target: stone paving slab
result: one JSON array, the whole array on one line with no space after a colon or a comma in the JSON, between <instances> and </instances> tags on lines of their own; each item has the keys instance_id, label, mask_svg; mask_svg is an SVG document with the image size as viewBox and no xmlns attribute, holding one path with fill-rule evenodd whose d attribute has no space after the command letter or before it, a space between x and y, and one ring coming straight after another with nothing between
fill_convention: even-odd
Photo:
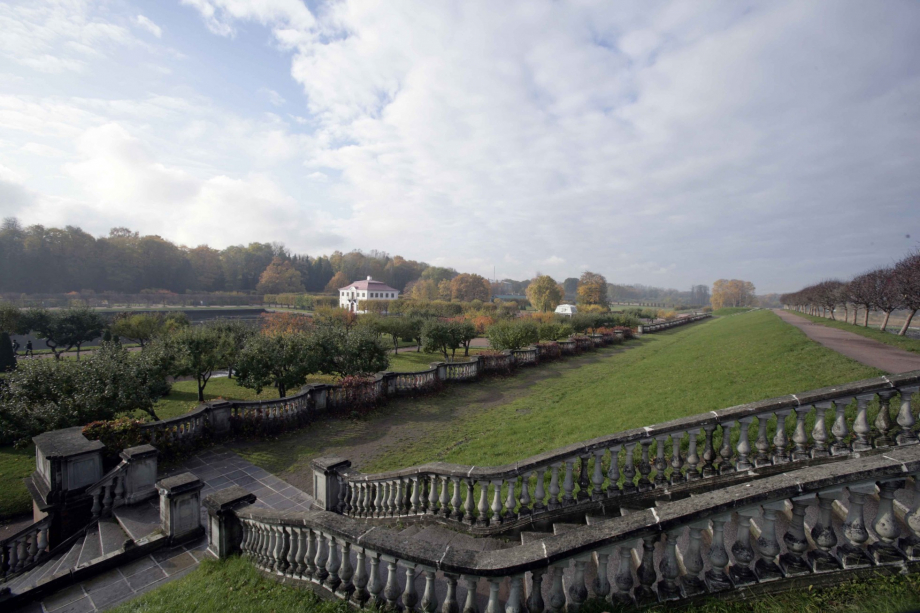
<instances>
[{"instance_id":1,"label":"stone paving slab","mask_svg":"<svg viewBox=\"0 0 920 613\"><path fill-rule=\"evenodd\" d=\"M815 323L792 312L780 309L772 310L784 321L798 328L812 340L849 358L892 374L920 370L920 354L909 352L842 329L834 328Z\"/></svg>"},{"instance_id":2,"label":"stone paving slab","mask_svg":"<svg viewBox=\"0 0 920 613\"><path fill-rule=\"evenodd\" d=\"M207 536L190 543L160 550L50 595L41 602L31 603L19 611L32 613L95 613L111 608L187 574L195 569L203 558L211 555L207 550ZM239 485L258 495L256 506L284 510L308 510L313 501L311 496L223 447L215 447L196 454L164 474L159 475L158 480L186 472L194 473L204 484L201 494L202 500L210 494L234 485ZM201 520L207 531L207 512L202 504ZM158 507L158 499L147 503Z\"/></svg>"}]
</instances>

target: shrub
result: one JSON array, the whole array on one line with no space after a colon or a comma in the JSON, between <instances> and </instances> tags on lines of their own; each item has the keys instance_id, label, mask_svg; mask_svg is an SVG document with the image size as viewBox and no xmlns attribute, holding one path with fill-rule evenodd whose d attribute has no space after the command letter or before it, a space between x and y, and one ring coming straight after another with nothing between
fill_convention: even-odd
<instances>
[{"instance_id":1,"label":"shrub","mask_svg":"<svg viewBox=\"0 0 920 613\"><path fill-rule=\"evenodd\" d=\"M558 323L544 323L539 326L539 339L547 341L556 341L570 336L574 331L571 325Z\"/></svg>"},{"instance_id":2,"label":"shrub","mask_svg":"<svg viewBox=\"0 0 920 613\"><path fill-rule=\"evenodd\" d=\"M539 328L533 321L523 319L512 321L502 321L497 323L490 328L487 335L492 348L500 350L516 350L539 341Z\"/></svg>"}]
</instances>

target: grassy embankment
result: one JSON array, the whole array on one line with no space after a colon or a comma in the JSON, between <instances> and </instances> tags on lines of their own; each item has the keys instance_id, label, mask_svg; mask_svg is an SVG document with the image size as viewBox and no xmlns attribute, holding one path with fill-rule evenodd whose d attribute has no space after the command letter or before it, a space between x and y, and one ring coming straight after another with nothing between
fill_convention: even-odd
<instances>
[{"instance_id":1,"label":"grassy embankment","mask_svg":"<svg viewBox=\"0 0 920 613\"><path fill-rule=\"evenodd\" d=\"M793 312L794 315L802 317L816 323L830 327L839 329L854 333L864 337L869 338L900 349L917 353L920 353L920 339L898 336L889 332L883 332L876 328L871 327L867 328L860 325L855 325L847 322L809 315L797 312Z\"/></svg>"}]
</instances>

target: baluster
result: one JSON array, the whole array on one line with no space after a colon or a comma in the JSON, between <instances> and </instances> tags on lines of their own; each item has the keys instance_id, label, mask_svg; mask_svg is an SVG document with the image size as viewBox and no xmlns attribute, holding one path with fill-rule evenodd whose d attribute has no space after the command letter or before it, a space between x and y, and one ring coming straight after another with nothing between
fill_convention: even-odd
<instances>
[{"instance_id":1,"label":"baluster","mask_svg":"<svg viewBox=\"0 0 920 613\"><path fill-rule=\"evenodd\" d=\"M651 490L654 486L648 477L651 473L651 465L649 459L649 449L653 439L645 439L640 441L641 447L641 458L638 464L639 479L637 483L638 491L641 492Z\"/></svg>"},{"instance_id":2,"label":"baluster","mask_svg":"<svg viewBox=\"0 0 920 613\"><path fill-rule=\"evenodd\" d=\"M875 423L875 427L878 432L875 442L875 447L884 447L893 445L894 441L890 435L892 424L889 405L891 399L895 393L894 391L884 391L878 393L879 401L879 411Z\"/></svg>"},{"instance_id":3,"label":"baluster","mask_svg":"<svg viewBox=\"0 0 920 613\"><path fill-rule=\"evenodd\" d=\"M666 476L666 472L668 464L665 457L665 445L669 435L663 434L655 437L656 445L656 452L655 469L656 473L654 481L656 488L662 488L667 485L668 481Z\"/></svg>"},{"instance_id":4,"label":"baluster","mask_svg":"<svg viewBox=\"0 0 920 613\"><path fill-rule=\"evenodd\" d=\"M419 513L421 509L420 505L419 484L419 476L414 476L410 478L411 480L411 501L410 514L414 515Z\"/></svg>"},{"instance_id":5,"label":"baluster","mask_svg":"<svg viewBox=\"0 0 920 613\"><path fill-rule=\"evenodd\" d=\"M341 581L339 573L341 562L338 547L336 547L337 541L332 535L325 536L327 540L328 554L326 568L328 575L324 583L330 591L335 592Z\"/></svg>"},{"instance_id":6,"label":"baluster","mask_svg":"<svg viewBox=\"0 0 920 613\"><path fill-rule=\"evenodd\" d=\"M523 610L523 576L519 575L510 577L509 582L509 590L508 597L506 601L505 613L521 613Z\"/></svg>"},{"instance_id":7,"label":"baluster","mask_svg":"<svg viewBox=\"0 0 920 613\"><path fill-rule=\"evenodd\" d=\"M754 570L759 582L764 582L783 578L782 570L776 562L780 550L780 546L776 536L776 523L777 513L786 509L783 501L764 504L762 508L762 514L763 524L760 535L756 541L758 553L762 556L755 562Z\"/></svg>"},{"instance_id":8,"label":"baluster","mask_svg":"<svg viewBox=\"0 0 920 613\"><path fill-rule=\"evenodd\" d=\"M493 482L493 499L491 507L492 513L491 521L497 525L502 523L502 516L501 509L502 511L501 490L504 481L500 479Z\"/></svg>"},{"instance_id":9,"label":"baluster","mask_svg":"<svg viewBox=\"0 0 920 613\"><path fill-rule=\"evenodd\" d=\"M624 494L631 494L638 491L638 488L634 482L635 477L637 473L634 458L634 454L640 444L638 441L626 446L625 462L623 470L624 480L622 490Z\"/></svg>"},{"instance_id":10,"label":"baluster","mask_svg":"<svg viewBox=\"0 0 920 613\"><path fill-rule=\"evenodd\" d=\"M38 549L37 556L41 557L46 551L48 547L48 527L40 527L37 532L37 547ZM0 569L2 569L2 565L0 565Z\"/></svg>"},{"instance_id":11,"label":"baluster","mask_svg":"<svg viewBox=\"0 0 920 613\"><path fill-rule=\"evenodd\" d=\"M315 560L317 552L316 534L311 530L305 529L306 542L307 546L304 558L304 563L306 567L305 574L306 579L312 580L317 572L317 568Z\"/></svg>"},{"instance_id":12,"label":"baluster","mask_svg":"<svg viewBox=\"0 0 920 613\"><path fill-rule=\"evenodd\" d=\"M560 489L558 477L562 463L555 463L551 465L551 479L549 487L549 493L550 495L548 505L548 510L553 510L561 507L559 500Z\"/></svg>"},{"instance_id":13,"label":"baluster","mask_svg":"<svg viewBox=\"0 0 920 613\"><path fill-rule=\"evenodd\" d=\"M297 572L298 567L297 560L297 551L299 544L299 538L296 529L290 526L284 526L283 529L286 535L286 539L289 544L287 556L287 567L285 570L285 574L290 577L294 576Z\"/></svg>"},{"instance_id":14,"label":"baluster","mask_svg":"<svg viewBox=\"0 0 920 613\"><path fill-rule=\"evenodd\" d=\"M808 559L814 571L819 572L838 570L841 566L839 560L831 551L837 543L837 539L831 519L833 502L840 497L842 487L818 493L818 514L817 519L811 531L811 536L818 549L808 552Z\"/></svg>"},{"instance_id":15,"label":"baluster","mask_svg":"<svg viewBox=\"0 0 920 613\"><path fill-rule=\"evenodd\" d=\"M317 583L322 584L324 583L329 574L326 568L327 557L328 555L325 536L317 532L315 535L317 547L316 548L316 554L314 560L316 571L313 578Z\"/></svg>"},{"instance_id":16,"label":"baluster","mask_svg":"<svg viewBox=\"0 0 920 613\"><path fill-rule=\"evenodd\" d=\"M735 469L732 461L734 453L731 443L731 431L735 424L735 421L727 421L720 424L722 434L721 447L719 453L721 460L719 467L719 474L733 473Z\"/></svg>"},{"instance_id":17,"label":"baluster","mask_svg":"<svg viewBox=\"0 0 920 613\"><path fill-rule=\"evenodd\" d=\"M678 579L680 570L678 565L676 545L682 529L682 527L666 532L665 553L659 565L659 571L663 577L658 583L658 596L660 601L675 600L681 598L681 588Z\"/></svg>"},{"instance_id":18,"label":"baluster","mask_svg":"<svg viewBox=\"0 0 920 613\"><path fill-rule=\"evenodd\" d=\"M431 569L423 568L423 572L425 577L425 586L419 610L426 613L434 613L437 609L437 603L435 591L435 571Z\"/></svg>"},{"instance_id":19,"label":"baluster","mask_svg":"<svg viewBox=\"0 0 920 613\"><path fill-rule=\"evenodd\" d=\"M409 484L408 480L400 478L391 482L390 487L389 516L396 517L402 515L406 512L408 512L408 508L406 504L407 492Z\"/></svg>"},{"instance_id":20,"label":"baluster","mask_svg":"<svg viewBox=\"0 0 920 613\"><path fill-rule=\"evenodd\" d=\"M526 606L528 613L543 613L544 609L544 603L542 595L542 584L544 569L534 569L531 573L531 592L526 602Z\"/></svg>"},{"instance_id":21,"label":"baluster","mask_svg":"<svg viewBox=\"0 0 920 613\"><path fill-rule=\"evenodd\" d=\"M900 530L893 508L894 492L904 486L904 480L888 480L877 484L879 488L879 500L876 518L873 524L873 528L880 540L869 546L869 550L875 560L879 564L900 563L904 558L903 554L897 547Z\"/></svg>"},{"instance_id":22,"label":"baluster","mask_svg":"<svg viewBox=\"0 0 920 613\"><path fill-rule=\"evenodd\" d=\"M389 480L382 483L383 489L383 498L380 518L381 517L392 517L392 510L395 505L395 503L391 501L395 499L395 483Z\"/></svg>"},{"instance_id":23,"label":"baluster","mask_svg":"<svg viewBox=\"0 0 920 613\"><path fill-rule=\"evenodd\" d=\"M831 432L835 439L831 446L831 454L836 456L850 454L850 447L846 439L849 434L846 416L846 408L853 398L846 398L844 399L836 399L834 402L835 418L831 430Z\"/></svg>"},{"instance_id":24,"label":"baluster","mask_svg":"<svg viewBox=\"0 0 920 613\"><path fill-rule=\"evenodd\" d=\"M812 432L812 436L814 443L812 451L812 457L816 458L821 457L826 457L830 455L827 444L828 438L825 419L826 411L831 407L831 403L829 402L820 402L815 404L816 416L815 423Z\"/></svg>"},{"instance_id":25,"label":"baluster","mask_svg":"<svg viewBox=\"0 0 920 613\"><path fill-rule=\"evenodd\" d=\"M352 580L354 573L350 558L351 550L351 544L343 540L340 543L340 551L341 557L340 568L338 573L341 583L335 592L347 600L348 600L355 589Z\"/></svg>"},{"instance_id":26,"label":"baluster","mask_svg":"<svg viewBox=\"0 0 920 613\"><path fill-rule=\"evenodd\" d=\"M562 506L569 506L575 504L574 491L574 485L573 470L576 457L565 459L565 475L563 483L563 489Z\"/></svg>"},{"instance_id":27,"label":"baluster","mask_svg":"<svg viewBox=\"0 0 920 613\"><path fill-rule=\"evenodd\" d=\"M912 559L916 559L920 558L920 475L914 474L912 478L913 488L911 506L905 514L903 519L909 530L906 536L900 539L899 544L899 548L907 554L908 558Z\"/></svg>"},{"instance_id":28,"label":"baluster","mask_svg":"<svg viewBox=\"0 0 920 613\"><path fill-rule=\"evenodd\" d=\"M580 455L580 472L578 482L579 490L575 499L579 502L586 500L590 498L589 489L590 482L588 476L588 467L590 456L589 454Z\"/></svg>"},{"instance_id":29,"label":"baluster","mask_svg":"<svg viewBox=\"0 0 920 613\"><path fill-rule=\"evenodd\" d=\"M503 517L505 521L516 519L515 508L517 504L515 493L516 478L512 478L507 481L507 493L504 505L505 509Z\"/></svg>"},{"instance_id":30,"label":"baluster","mask_svg":"<svg viewBox=\"0 0 920 613\"><path fill-rule=\"evenodd\" d=\"M704 562L701 554L702 540L702 531L709 527L709 520L688 525L689 535L689 544L683 558L686 574L681 579L685 595L691 597L706 592L706 585L700 574L704 568Z\"/></svg>"},{"instance_id":31,"label":"baluster","mask_svg":"<svg viewBox=\"0 0 920 613\"><path fill-rule=\"evenodd\" d=\"M730 575L736 587L752 584L757 582L756 576L749 566L755 558L755 554L750 542L750 530L751 518L759 514L759 509L755 508L742 509L737 512L738 518L738 525L735 542L730 549L735 561L730 570Z\"/></svg>"},{"instance_id":32,"label":"baluster","mask_svg":"<svg viewBox=\"0 0 920 613\"><path fill-rule=\"evenodd\" d=\"M754 467L759 467L772 465L771 457L769 453L770 449L770 443L767 437L768 416L762 414L757 416L758 422L758 431L755 446L757 453L754 462Z\"/></svg>"},{"instance_id":33,"label":"baluster","mask_svg":"<svg viewBox=\"0 0 920 613\"><path fill-rule=\"evenodd\" d=\"M25 564L27 566L31 565L36 560L38 552L37 541L37 535L34 533L30 533L25 538L26 561Z\"/></svg>"},{"instance_id":34,"label":"baluster","mask_svg":"<svg viewBox=\"0 0 920 613\"><path fill-rule=\"evenodd\" d=\"M788 442L785 429L786 419L792 411L790 408L773 413L777 418L775 435L773 439L773 444L774 448L773 459L773 464L784 464L790 462L790 455L787 449Z\"/></svg>"},{"instance_id":35,"label":"baluster","mask_svg":"<svg viewBox=\"0 0 920 613\"><path fill-rule=\"evenodd\" d=\"M479 480L480 492L480 497L478 507L479 515L477 521L477 525L482 526L489 526L489 519L488 515L489 509L487 498L488 492L489 481L485 480Z\"/></svg>"},{"instance_id":36,"label":"baluster","mask_svg":"<svg viewBox=\"0 0 920 613\"><path fill-rule=\"evenodd\" d=\"M699 469L700 459L697 448L698 442L699 430L692 430L688 432L689 439L688 452L686 460L687 469L685 477L686 481L694 481L702 478Z\"/></svg>"},{"instance_id":37,"label":"baluster","mask_svg":"<svg viewBox=\"0 0 920 613\"><path fill-rule=\"evenodd\" d=\"M869 537L865 523L863 511L867 496L875 493L876 489L874 484L862 484L847 487L848 493L848 505L847 516L843 523L843 534L847 542L838 546L837 553L844 568L848 569L871 566L872 562L866 550L865 545Z\"/></svg>"},{"instance_id":38,"label":"baluster","mask_svg":"<svg viewBox=\"0 0 920 613\"><path fill-rule=\"evenodd\" d=\"M419 493L420 499L419 503L420 507L418 513L419 515L428 514L429 512L429 507L430 487L434 484L429 477L421 476L419 478Z\"/></svg>"},{"instance_id":39,"label":"baluster","mask_svg":"<svg viewBox=\"0 0 920 613\"><path fill-rule=\"evenodd\" d=\"M463 522L472 525L476 522L475 511L475 504L474 497L475 493L474 486L474 481L471 479L466 479L467 489L465 499L465 516Z\"/></svg>"},{"instance_id":40,"label":"baluster","mask_svg":"<svg viewBox=\"0 0 920 613\"><path fill-rule=\"evenodd\" d=\"M520 504L518 512L518 516L530 515L532 513L531 504L531 500L529 492L529 482L530 476L535 473L524 473L521 478L521 487Z\"/></svg>"},{"instance_id":41,"label":"baluster","mask_svg":"<svg viewBox=\"0 0 920 613\"><path fill-rule=\"evenodd\" d=\"M604 598L610 593L611 587L608 578L608 572L609 550L595 551L594 555L597 567L597 572L591 586L594 593L594 598Z\"/></svg>"},{"instance_id":42,"label":"baluster","mask_svg":"<svg viewBox=\"0 0 920 613\"><path fill-rule=\"evenodd\" d=\"M737 471L746 471L754 467L750 458L751 447L749 437L749 428L753 420L753 415L739 420L739 438L737 446L738 458L735 466Z\"/></svg>"},{"instance_id":43,"label":"baluster","mask_svg":"<svg viewBox=\"0 0 920 613\"><path fill-rule=\"evenodd\" d=\"M536 513L545 511L547 507L544 502L546 495L544 487L545 483L545 478L546 468L542 466L535 471L536 476L533 511Z\"/></svg>"},{"instance_id":44,"label":"baluster","mask_svg":"<svg viewBox=\"0 0 920 613\"><path fill-rule=\"evenodd\" d=\"M105 494L104 495L102 515L104 517L110 517L112 510L113 498L113 494L112 492L113 488L111 483L104 485L103 489Z\"/></svg>"},{"instance_id":45,"label":"baluster","mask_svg":"<svg viewBox=\"0 0 920 613\"><path fill-rule=\"evenodd\" d=\"M899 427L899 431L896 437L896 441L898 445L918 444L918 438L916 434L913 430L913 426L916 421L912 413L911 406L911 396L918 391L920 387L911 387L899 389L900 397L900 408L897 417L897 423Z\"/></svg>"},{"instance_id":46,"label":"baluster","mask_svg":"<svg viewBox=\"0 0 920 613\"><path fill-rule=\"evenodd\" d=\"M587 599L588 593L585 581L585 571L587 559L574 559L574 571L571 585L569 587L568 592L569 600L566 609L567 613L573 613L579 610L580 608Z\"/></svg>"},{"instance_id":47,"label":"baluster","mask_svg":"<svg viewBox=\"0 0 920 613\"><path fill-rule=\"evenodd\" d=\"M366 562L366 548L355 546L356 558L355 571L353 579L354 590L352 594L352 600L362 608L371 596L367 588L369 578L367 573Z\"/></svg>"},{"instance_id":48,"label":"baluster","mask_svg":"<svg viewBox=\"0 0 920 613\"><path fill-rule=\"evenodd\" d=\"M809 405L795 407L796 419L796 427L792 439L795 447L792 453L793 462L807 459L811 457L808 448L808 436L805 429L805 421L812 407Z\"/></svg>"},{"instance_id":49,"label":"baluster","mask_svg":"<svg viewBox=\"0 0 920 613\"><path fill-rule=\"evenodd\" d=\"M670 464L672 469L670 480L671 484L681 483L686 480L682 472L683 462L680 448L684 433L674 433L672 436L672 456Z\"/></svg>"},{"instance_id":50,"label":"baluster","mask_svg":"<svg viewBox=\"0 0 920 613\"><path fill-rule=\"evenodd\" d=\"M368 602L372 607L377 608L382 607L385 600L383 593L384 585L380 578L379 572L379 568L381 557L379 553L368 551L367 555L370 562L370 568L368 586L369 597Z\"/></svg>"},{"instance_id":51,"label":"baluster","mask_svg":"<svg viewBox=\"0 0 920 613\"><path fill-rule=\"evenodd\" d=\"M702 475L704 478L714 476L718 474L714 465L715 456L715 452L713 444L713 437L716 426L715 424L708 424L703 427L705 435L705 442L703 456L703 466Z\"/></svg>"},{"instance_id":52,"label":"baluster","mask_svg":"<svg viewBox=\"0 0 920 613\"><path fill-rule=\"evenodd\" d=\"M624 545L617 548L619 560L617 571L614 577L614 582L616 586L617 590L612 596L614 600L620 603L629 605L633 603L633 599L631 593L634 583L631 565L631 548Z\"/></svg>"},{"instance_id":53,"label":"baluster","mask_svg":"<svg viewBox=\"0 0 920 613\"><path fill-rule=\"evenodd\" d=\"M564 567L560 565L554 565L551 567L552 573L552 580L547 611L551 613L559 613L564 610L566 602L563 581L563 577Z\"/></svg>"},{"instance_id":54,"label":"baluster","mask_svg":"<svg viewBox=\"0 0 920 613\"><path fill-rule=\"evenodd\" d=\"M398 582L397 573L398 572L396 560L388 556L382 557L387 563L387 577L386 584L383 591L383 594L388 606L394 609L398 607L398 601L401 593Z\"/></svg>"},{"instance_id":55,"label":"baluster","mask_svg":"<svg viewBox=\"0 0 920 613\"><path fill-rule=\"evenodd\" d=\"M275 559L274 570L280 574L286 574L288 563L288 555L290 547L290 543L285 530L283 526L273 526L273 531L275 535L276 542L275 551Z\"/></svg>"},{"instance_id":56,"label":"baluster","mask_svg":"<svg viewBox=\"0 0 920 613\"><path fill-rule=\"evenodd\" d=\"M449 518L451 514L449 491L449 476L440 476L441 487L439 504L440 506L439 513L446 518Z\"/></svg>"},{"instance_id":57,"label":"baluster","mask_svg":"<svg viewBox=\"0 0 920 613\"><path fill-rule=\"evenodd\" d=\"M788 552L780 556L780 566L786 577L811 573L811 566L806 562L804 554L808 549L808 542L806 538L804 527L804 519L808 505L814 504L815 494L806 494L792 499L792 518L783 539Z\"/></svg>"},{"instance_id":58,"label":"baluster","mask_svg":"<svg viewBox=\"0 0 920 613\"><path fill-rule=\"evenodd\" d=\"M448 573L444 573L443 578L447 585L445 597L441 609L440 613L460 613L459 605L457 597L457 587L458 575Z\"/></svg>"},{"instance_id":59,"label":"baluster","mask_svg":"<svg viewBox=\"0 0 920 613\"><path fill-rule=\"evenodd\" d=\"M461 483L459 477L451 477L452 487L452 493L451 504L452 510L450 514L450 518L457 521L463 521L464 517L464 513L461 504Z\"/></svg>"},{"instance_id":60,"label":"baluster","mask_svg":"<svg viewBox=\"0 0 920 613\"><path fill-rule=\"evenodd\" d=\"M100 518L102 510L102 497L101 492L97 491L92 494L93 498L93 502L91 511L92 515L92 519L96 520L96 519Z\"/></svg>"},{"instance_id":61,"label":"baluster","mask_svg":"<svg viewBox=\"0 0 920 613\"><path fill-rule=\"evenodd\" d=\"M643 551L641 562L639 566L636 570L636 575L639 581L640 585L635 588L634 592L637 603L641 606L655 601L656 597L654 590L652 589L656 582L657 576L654 564L654 556L655 542L658 537L655 535L641 538Z\"/></svg>"},{"instance_id":62,"label":"baluster","mask_svg":"<svg viewBox=\"0 0 920 613\"><path fill-rule=\"evenodd\" d=\"M405 573L406 578L405 583L405 588L402 595L402 603L406 611L413 611L418 601L418 596L415 585L416 577L416 565L411 563L403 562L406 570Z\"/></svg>"},{"instance_id":63,"label":"baluster","mask_svg":"<svg viewBox=\"0 0 920 613\"><path fill-rule=\"evenodd\" d=\"M489 586L489 595L485 613L502 613L499 598L500 578L488 578Z\"/></svg>"},{"instance_id":64,"label":"baluster","mask_svg":"<svg viewBox=\"0 0 920 613\"><path fill-rule=\"evenodd\" d=\"M608 477L607 498L613 498L619 496L621 492L619 484L619 456L622 445L616 445L609 448L610 456L610 463L607 476Z\"/></svg>"},{"instance_id":65,"label":"baluster","mask_svg":"<svg viewBox=\"0 0 920 613\"><path fill-rule=\"evenodd\" d=\"M478 579L478 577L466 575L462 575L461 578L464 582L466 589L466 594L464 607L462 613L479 613L479 608L476 599L476 594Z\"/></svg>"},{"instance_id":66,"label":"baluster","mask_svg":"<svg viewBox=\"0 0 920 613\"><path fill-rule=\"evenodd\" d=\"M429 484L428 505L426 512L427 515L439 515L439 507L438 484L439 478L436 474L429 476ZM445 491L445 502L446 500L446 489Z\"/></svg>"},{"instance_id":67,"label":"baluster","mask_svg":"<svg viewBox=\"0 0 920 613\"><path fill-rule=\"evenodd\" d=\"M604 474L602 468L603 457L606 452L606 450L602 448L593 450L594 460L594 466L592 476L592 491L591 498L594 500L601 500L606 497L602 489L604 478Z\"/></svg>"},{"instance_id":68,"label":"baluster","mask_svg":"<svg viewBox=\"0 0 920 613\"><path fill-rule=\"evenodd\" d=\"M375 484L375 494L373 512L373 517L377 518L386 515L383 511L384 505L384 492L385 488L383 484L379 482Z\"/></svg>"},{"instance_id":69,"label":"baluster","mask_svg":"<svg viewBox=\"0 0 920 613\"><path fill-rule=\"evenodd\" d=\"M113 503L113 509L123 505L125 501L124 496L125 489L124 476L118 474L115 478L115 495ZM909 402L908 404L908 410L909 408Z\"/></svg>"},{"instance_id":70,"label":"baluster","mask_svg":"<svg viewBox=\"0 0 920 613\"><path fill-rule=\"evenodd\" d=\"M856 397L857 403L857 415L853 425L854 439L852 446L853 451L863 451L871 449L872 445L870 437L871 433L871 428L868 422L867 414L868 410L868 405L874 397L874 395L860 396Z\"/></svg>"},{"instance_id":71,"label":"baluster","mask_svg":"<svg viewBox=\"0 0 920 613\"><path fill-rule=\"evenodd\" d=\"M340 491L342 514L350 514L354 508L354 489L353 484L349 481L342 479L342 483L343 487Z\"/></svg>"},{"instance_id":72,"label":"baluster","mask_svg":"<svg viewBox=\"0 0 920 613\"><path fill-rule=\"evenodd\" d=\"M729 558L724 545L724 525L731 517L723 515L712 519L712 543L709 552L710 570L705 573L705 579L710 591L715 592L731 589L732 583L725 569L729 562Z\"/></svg>"},{"instance_id":73,"label":"baluster","mask_svg":"<svg viewBox=\"0 0 920 613\"><path fill-rule=\"evenodd\" d=\"M337 482L338 486L337 491L337 498L336 511L340 514L344 514L347 509L345 498L347 487L346 481L340 476L337 476Z\"/></svg>"}]
</instances>

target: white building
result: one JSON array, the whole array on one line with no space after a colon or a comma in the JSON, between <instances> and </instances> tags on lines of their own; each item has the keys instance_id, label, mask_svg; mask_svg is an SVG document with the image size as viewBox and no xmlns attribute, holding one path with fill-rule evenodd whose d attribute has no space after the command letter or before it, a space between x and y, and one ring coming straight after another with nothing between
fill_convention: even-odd
<instances>
[{"instance_id":1,"label":"white building","mask_svg":"<svg viewBox=\"0 0 920 613\"><path fill-rule=\"evenodd\" d=\"M571 316L577 313L577 308L575 305L565 304L561 304L555 309L555 313L568 316Z\"/></svg>"},{"instance_id":2,"label":"white building","mask_svg":"<svg viewBox=\"0 0 920 613\"><path fill-rule=\"evenodd\" d=\"M363 312L358 310L359 306L359 302L369 300L396 300L399 295L399 291L379 281L374 280L369 275L366 280L358 281L354 282L347 286L340 289L340 307L356 313Z\"/></svg>"}]
</instances>

